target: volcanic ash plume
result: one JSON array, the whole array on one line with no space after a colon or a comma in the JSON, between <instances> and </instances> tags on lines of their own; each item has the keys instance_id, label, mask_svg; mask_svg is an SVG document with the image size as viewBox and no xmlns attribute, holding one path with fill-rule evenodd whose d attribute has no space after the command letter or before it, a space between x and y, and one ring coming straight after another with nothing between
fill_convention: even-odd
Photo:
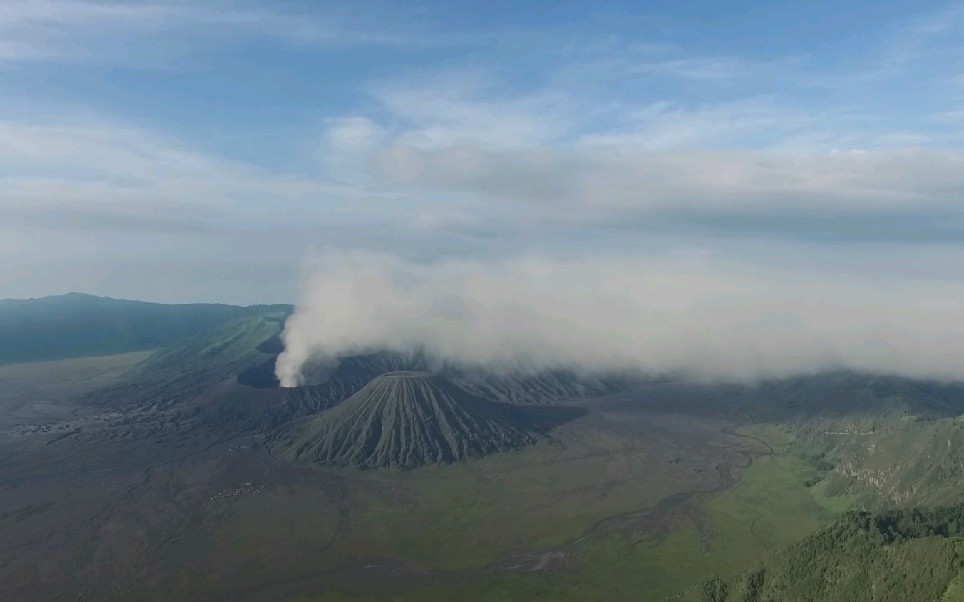
<instances>
[{"instance_id":1,"label":"volcanic ash plume","mask_svg":"<svg viewBox=\"0 0 964 602\"><path fill-rule=\"evenodd\" d=\"M573 261L531 259L423 264L405 262L382 255L333 253L320 257L307 272L302 298L284 330L285 350L277 361L277 374L284 387L301 384L305 366L344 355L382 350L407 351L417 348L450 362L491 367L563 367L587 370L638 370L651 374L684 373L698 378L742 381L836 368L846 368L919 377L960 378L964 373L964 287L955 283L880 279L863 281L845 276L783 270L712 261L593 259Z\"/></svg>"}]
</instances>

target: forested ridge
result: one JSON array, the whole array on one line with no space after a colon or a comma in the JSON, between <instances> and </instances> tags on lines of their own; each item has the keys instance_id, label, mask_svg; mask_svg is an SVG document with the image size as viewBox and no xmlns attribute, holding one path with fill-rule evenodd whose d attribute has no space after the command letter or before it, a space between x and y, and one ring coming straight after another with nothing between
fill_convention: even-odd
<instances>
[{"instance_id":1,"label":"forested ridge","mask_svg":"<svg viewBox=\"0 0 964 602\"><path fill-rule=\"evenodd\" d=\"M672 598L679 602L752 602L796 600L846 602L853 601L964 601L964 505L930 509L891 510L880 512L852 511L831 525L777 553L753 569L733 578L713 578Z\"/></svg>"}]
</instances>

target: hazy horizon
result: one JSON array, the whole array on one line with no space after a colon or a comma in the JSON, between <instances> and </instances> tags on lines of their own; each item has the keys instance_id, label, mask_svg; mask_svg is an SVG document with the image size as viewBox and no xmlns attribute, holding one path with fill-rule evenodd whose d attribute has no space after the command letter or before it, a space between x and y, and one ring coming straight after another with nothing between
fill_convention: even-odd
<instances>
[{"instance_id":1,"label":"hazy horizon","mask_svg":"<svg viewBox=\"0 0 964 602\"><path fill-rule=\"evenodd\" d=\"M372 1L340 6L303 2L48 0L12 3L0 11L0 164L0 298L25 298L72 291L157 302L298 303L284 369L291 380L307 357L361 346L428 345L470 361L503 361L520 352L558 362L687 368L744 376L837 364L925 375L955 374L964 350L954 339L964 300L964 79L957 59L964 48L964 4L933 2L798 4L763 10L755 2L650 4L565 2L541 11L510 3L402 6ZM370 271L344 267L370 257ZM361 292L372 284L383 297Z\"/></svg>"},{"instance_id":2,"label":"hazy horizon","mask_svg":"<svg viewBox=\"0 0 964 602\"><path fill-rule=\"evenodd\" d=\"M252 303L236 302L228 300L210 299L199 299L191 301L187 301L169 302L157 299L124 297L107 294L100 294L76 290L68 291L25 297L1 297L0 301L25 301L36 300L55 297L64 297L73 295L94 297L124 301L133 301L146 303L169 304L210 304L243 306L258 305L294 305L293 301L261 302Z\"/></svg>"}]
</instances>

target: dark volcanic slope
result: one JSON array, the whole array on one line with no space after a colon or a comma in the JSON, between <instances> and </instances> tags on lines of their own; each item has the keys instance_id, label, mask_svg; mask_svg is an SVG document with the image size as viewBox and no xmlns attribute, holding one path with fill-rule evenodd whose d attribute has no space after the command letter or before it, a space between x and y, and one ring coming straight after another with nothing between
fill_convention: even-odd
<instances>
[{"instance_id":1,"label":"dark volcanic slope","mask_svg":"<svg viewBox=\"0 0 964 602\"><path fill-rule=\"evenodd\" d=\"M447 380L475 396L492 401L516 405L555 405L569 400L595 397L630 390L646 380L642 378L608 374L592 376L577 374L563 370L521 371L502 372L491 370L461 368L430 360L420 353L402 353L382 351L366 355L343 357L325 378L317 384L291 389L290 401L314 412L336 405L358 390L377 375L394 371L419 371L430 370L439 374ZM260 379L253 371L245 376L246 384L257 386L278 386L273 374L274 364L259 367Z\"/></svg>"},{"instance_id":2,"label":"dark volcanic slope","mask_svg":"<svg viewBox=\"0 0 964 602\"><path fill-rule=\"evenodd\" d=\"M549 370L525 373L503 374L493 371L460 369L455 367L448 367L441 372L448 379L474 394L484 398L506 403L521 405L548 405L560 403L566 400L589 398L627 391L643 382L642 378L635 378L619 375L581 376L565 370Z\"/></svg>"},{"instance_id":3,"label":"dark volcanic slope","mask_svg":"<svg viewBox=\"0 0 964 602\"><path fill-rule=\"evenodd\" d=\"M438 376L423 372L394 372L379 376L337 407L299 425L284 444L286 456L325 465L365 468L413 468L424 464L453 462L501 451L516 449L536 441L537 433L514 408L483 401Z\"/></svg>"},{"instance_id":4,"label":"dark volcanic slope","mask_svg":"<svg viewBox=\"0 0 964 602\"><path fill-rule=\"evenodd\" d=\"M265 361L266 354L258 350L259 346L279 333L283 324L281 315L266 314L258 316L233 320L220 326L202 331L154 354L122 383L94 392L87 401L94 404L132 407L139 404L148 404L169 407L184 403L213 388L245 368Z\"/></svg>"}]
</instances>

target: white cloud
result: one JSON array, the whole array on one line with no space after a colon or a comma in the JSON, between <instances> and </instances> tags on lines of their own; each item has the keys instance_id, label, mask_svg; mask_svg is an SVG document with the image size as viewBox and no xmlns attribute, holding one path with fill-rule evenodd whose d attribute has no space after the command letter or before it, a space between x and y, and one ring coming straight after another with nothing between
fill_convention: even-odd
<instances>
[{"instance_id":1,"label":"white cloud","mask_svg":"<svg viewBox=\"0 0 964 602\"><path fill-rule=\"evenodd\" d=\"M308 268L296 314L285 324L285 351L278 360L278 375L285 385L297 385L304 365L342 355L384 349L403 351L419 348L448 361L470 365L574 367L587 370L638 370L651 374L685 373L702 378L736 380L783 376L833 368L847 368L912 376L960 379L964 368L964 284L895 277L866 278L720 261L705 257L696 259L596 257L573 260L522 258L492 262L444 262L427 265L407 263L382 255L333 253L319 258Z\"/></svg>"},{"instance_id":2,"label":"white cloud","mask_svg":"<svg viewBox=\"0 0 964 602\"><path fill-rule=\"evenodd\" d=\"M677 151L673 152L588 150L581 152L549 151L492 152L473 147L455 147L432 152L396 146L379 153L378 164L383 174L397 185L415 189L444 190L461 194L474 194L507 202L541 202L544 211L581 210L576 217L587 218L585 211L595 212L595 219L622 219L626 212L645 213L661 211L704 209L733 212L760 210L852 210L872 212L900 208L930 209L943 208L958 209L959 200L964 193L964 152L916 150L883 152L839 152L814 155L737 151Z\"/></svg>"},{"instance_id":3,"label":"white cloud","mask_svg":"<svg viewBox=\"0 0 964 602\"><path fill-rule=\"evenodd\" d=\"M663 75L683 79L732 82L767 72L772 73L789 65L783 64L779 65L759 62L728 56L696 56L698 57L671 58L660 60L648 60L625 64L622 69L626 74L647 75Z\"/></svg>"},{"instance_id":4,"label":"white cloud","mask_svg":"<svg viewBox=\"0 0 964 602\"><path fill-rule=\"evenodd\" d=\"M163 231L176 240L166 248L183 248L184 239L212 238L194 249L200 257L229 252L255 253L240 235L228 246L221 237L226 229L269 240L294 257L308 244L379 248L422 257L440 253L512 256L532 248L573 254L590 246L617 248L620 241L676 237L679 247L693 243L677 231L659 232L660 224L694 222L752 223L729 231L753 236L769 226L757 216L779 216L786 231L795 217L847 215L853 223L866 219L865 234L882 213L921 227L907 237L922 240L937 229L949 241L961 231L964 161L959 137L938 131L932 119L921 126L906 116L917 79L901 80L903 93L878 97L857 74L880 65L852 55L818 73L833 85L816 89L810 76L822 65L785 57L763 60L733 55L700 55L700 45L645 43L591 29L569 38L550 28L509 32L415 31L411 23L386 17L383 6L369 22L361 11L333 7L301 13L291 5L238 2L41 0L0 3L0 61L23 72L14 78L28 99L44 95L49 88L29 89L49 68L29 61L95 61L128 66L198 66L218 73L204 93L225 91L224 103L242 102L237 124L220 118L209 125L218 138L200 143L164 135L164 124L141 125L101 114L80 114L71 103L60 113L33 106L0 115L0 220L63 232L90 227ZM345 101L338 115L302 105L304 89L295 89L291 112L265 111L239 85L239 48L260 49L266 44L291 72L311 79L327 64L317 52L339 45L347 64L324 108ZM291 148L306 149L305 157L291 157L278 134L260 166L219 156L217 141L242 139L248 129L296 131L298 123L308 123L309 141L292 136ZM931 43L946 53L954 47L954 28L926 24L901 30L917 46L905 55L918 63ZM398 53L382 61L369 48L355 57L345 47L432 43L477 45L467 54ZM926 111L951 119L959 107L959 96L935 94ZM97 76L89 85L63 94L97 105ZM379 69L392 69L389 81L368 80ZM526 61L505 60L539 47ZM171 90L190 98L194 86ZM837 240L851 240L841 226Z\"/></svg>"},{"instance_id":5,"label":"white cloud","mask_svg":"<svg viewBox=\"0 0 964 602\"><path fill-rule=\"evenodd\" d=\"M870 211L915 208L957 208L957 200L964 192L964 151L936 146L926 134L898 129L882 129L865 115L847 110L801 110L782 104L777 97L757 97L700 105L663 101L634 106L625 102L607 106L605 115L584 116L593 101L550 88L528 94L501 95L483 77L438 78L416 84L375 87L374 97L383 116L378 126L373 116L346 118L333 132L350 125L351 140L364 139L364 145L354 142L341 153L360 169L370 168L368 183L417 195L448 195L451 203L501 201L506 204L538 202L537 210L556 217L561 210L574 219L622 221L628 212L641 214L679 210L745 211L814 210ZM337 161L338 145L328 144L329 161ZM838 152L861 147L866 153Z\"/></svg>"},{"instance_id":6,"label":"white cloud","mask_svg":"<svg viewBox=\"0 0 964 602\"><path fill-rule=\"evenodd\" d=\"M737 101L690 107L664 101L652 103L644 107L630 109L617 129L585 135L580 142L588 146L619 146L653 150L688 148L712 148L716 147L747 148L775 146L787 138L813 128L816 120L814 115L777 105L771 100L751 98Z\"/></svg>"},{"instance_id":7,"label":"white cloud","mask_svg":"<svg viewBox=\"0 0 964 602\"><path fill-rule=\"evenodd\" d=\"M955 123L964 121L964 108L959 110L953 110L941 112L933 116L935 119L942 122L946 122Z\"/></svg>"},{"instance_id":8,"label":"white cloud","mask_svg":"<svg viewBox=\"0 0 964 602\"><path fill-rule=\"evenodd\" d=\"M187 55L201 54L235 39L269 38L301 45L364 45L391 46L429 43L429 35L418 39L385 31L373 23L352 22L347 11L329 10L326 16L304 12L287 12L256 3L224 1L202 3L179 0L154 0L143 2L108 0L10 0L0 7L0 62L14 63L44 61L69 62L90 61L128 64L140 67L164 66Z\"/></svg>"},{"instance_id":9,"label":"white cloud","mask_svg":"<svg viewBox=\"0 0 964 602\"><path fill-rule=\"evenodd\" d=\"M325 143L326 151L337 154L347 154L351 155L370 151L385 138L385 130L371 119L365 117L355 116L328 120L328 127L325 133Z\"/></svg>"},{"instance_id":10,"label":"white cloud","mask_svg":"<svg viewBox=\"0 0 964 602\"><path fill-rule=\"evenodd\" d=\"M448 75L416 83L409 82L404 85L381 85L374 90L374 97L392 116L398 130L396 143L427 149L435 149L468 143L497 148L520 148L552 143L566 127L566 118L571 107L567 99L551 92L522 95L501 96L489 90L483 80L477 77Z\"/></svg>"}]
</instances>

